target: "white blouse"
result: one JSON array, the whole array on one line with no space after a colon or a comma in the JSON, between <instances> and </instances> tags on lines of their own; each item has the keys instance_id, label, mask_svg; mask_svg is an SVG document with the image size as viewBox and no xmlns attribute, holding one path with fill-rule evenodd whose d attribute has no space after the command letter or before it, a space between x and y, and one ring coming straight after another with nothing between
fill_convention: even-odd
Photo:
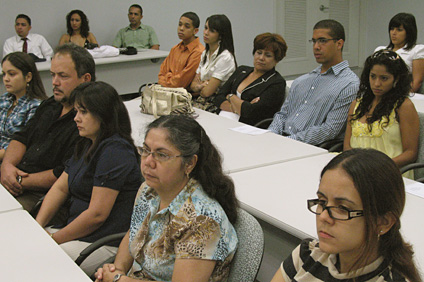
<instances>
[{"instance_id":1,"label":"white blouse","mask_svg":"<svg viewBox=\"0 0 424 282\"><path fill-rule=\"evenodd\" d=\"M224 84L236 69L235 65L235 61L233 56L228 50L224 50L221 54L218 55L219 47L212 55L209 59L209 50L207 54L205 49L202 54L200 63L196 73L200 75L200 80L202 81L209 80L213 77L221 81L220 87ZM203 64L205 56L206 56L206 62Z\"/></svg>"},{"instance_id":2,"label":"white blouse","mask_svg":"<svg viewBox=\"0 0 424 282\"><path fill-rule=\"evenodd\" d=\"M422 59L424 59L424 45L422 44L417 44L410 50L406 50L405 47L401 48L396 51L395 52L399 54L399 55L404 61L407 65L410 72L412 72L412 64L413 60ZM374 52L384 49L387 49L387 46L380 46L376 48Z\"/></svg>"}]
</instances>

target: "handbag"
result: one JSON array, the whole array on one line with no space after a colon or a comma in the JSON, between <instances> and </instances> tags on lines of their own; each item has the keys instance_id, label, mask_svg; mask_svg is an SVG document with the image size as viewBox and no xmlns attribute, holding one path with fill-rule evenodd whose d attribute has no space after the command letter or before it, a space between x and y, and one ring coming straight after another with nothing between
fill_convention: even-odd
<instances>
[{"instance_id":1,"label":"handbag","mask_svg":"<svg viewBox=\"0 0 424 282\"><path fill-rule=\"evenodd\" d=\"M141 103L140 107L142 113L151 114L156 118L163 115L177 114L184 115L192 115L194 111L191 104L192 97L190 93L188 93L186 89L182 88L172 88L164 87L158 84L152 84L146 86L143 91L141 97Z\"/></svg>"}]
</instances>

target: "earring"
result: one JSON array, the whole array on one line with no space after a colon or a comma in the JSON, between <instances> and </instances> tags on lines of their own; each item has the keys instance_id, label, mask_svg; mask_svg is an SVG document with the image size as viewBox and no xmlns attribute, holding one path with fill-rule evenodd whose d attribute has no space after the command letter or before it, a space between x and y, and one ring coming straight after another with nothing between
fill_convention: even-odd
<instances>
[{"instance_id":1,"label":"earring","mask_svg":"<svg viewBox=\"0 0 424 282\"><path fill-rule=\"evenodd\" d=\"M380 236L384 234L381 233L384 231L380 230L378 235L378 239L380 239Z\"/></svg>"},{"instance_id":2,"label":"earring","mask_svg":"<svg viewBox=\"0 0 424 282\"><path fill-rule=\"evenodd\" d=\"M190 172L186 171L188 172L185 172L186 177L189 178L191 178L189 176Z\"/></svg>"},{"instance_id":3,"label":"earring","mask_svg":"<svg viewBox=\"0 0 424 282\"><path fill-rule=\"evenodd\" d=\"M396 88L397 82L396 80L393 84L393 88Z\"/></svg>"}]
</instances>

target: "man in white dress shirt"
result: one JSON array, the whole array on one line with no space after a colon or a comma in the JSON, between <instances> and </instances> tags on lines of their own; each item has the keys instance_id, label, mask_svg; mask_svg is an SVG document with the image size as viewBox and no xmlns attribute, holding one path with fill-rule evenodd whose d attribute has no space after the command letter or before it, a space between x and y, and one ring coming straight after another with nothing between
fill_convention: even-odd
<instances>
[{"instance_id":1,"label":"man in white dress shirt","mask_svg":"<svg viewBox=\"0 0 424 282\"><path fill-rule=\"evenodd\" d=\"M31 20L28 16L23 14L19 14L15 20L15 27L16 35L6 40L4 44L3 51L3 57L12 52L21 51L27 53L32 53L39 58L51 58L53 55L53 50L44 37L38 34L30 33L29 32L31 29Z\"/></svg>"}]
</instances>

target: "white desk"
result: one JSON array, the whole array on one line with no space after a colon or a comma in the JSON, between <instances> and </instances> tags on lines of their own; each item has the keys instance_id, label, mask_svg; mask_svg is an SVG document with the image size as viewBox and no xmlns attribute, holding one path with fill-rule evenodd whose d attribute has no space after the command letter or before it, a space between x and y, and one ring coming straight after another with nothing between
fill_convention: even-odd
<instances>
[{"instance_id":1,"label":"white desk","mask_svg":"<svg viewBox=\"0 0 424 282\"><path fill-rule=\"evenodd\" d=\"M321 169L336 155L326 154L278 164L230 174L235 183L237 195L243 208L253 215L298 238L317 238L315 216L307 208L306 200L316 198L316 192L318 188ZM405 209L401 219L404 238L413 244L417 262L424 267L424 231L420 223L422 214L424 214L424 199L407 193ZM275 262L267 262L275 264L275 271L284 258L277 256L269 255L274 258ZM414 182L406 179L405 184Z\"/></svg>"},{"instance_id":2,"label":"white desk","mask_svg":"<svg viewBox=\"0 0 424 282\"><path fill-rule=\"evenodd\" d=\"M49 236L26 211L14 211L0 214L0 239L2 243L0 259L0 281L17 282L27 281L38 282L55 282L60 281L64 282L87 281L92 281Z\"/></svg>"},{"instance_id":3,"label":"white desk","mask_svg":"<svg viewBox=\"0 0 424 282\"><path fill-rule=\"evenodd\" d=\"M270 132L260 135L253 136L229 130L231 128L242 126L243 124L202 110L196 109L196 113L200 116L195 119L201 124L213 142L221 152L224 160L223 165L225 171L230 172L240 171L293 160L327 153L326 150L281 136ZM150 115L142 114L139 107L140 99L135 99L125 103L129 112L132 124L133 133L132 135L137 145L141 145L144 139L144 135L145 129L149 122L153 121L154 117Z\"/></svg>"},{"instance_id":4,"label":"white desk","mask_svg":"<svg viewBox=\"0 0 424 282\"><path fill-rule=\"evenodd\" d=\"M157 82L161 63L169 53L168 51L154 50L146 50L133 55L120 55L116 57L103 58L95 59L96 69L96 80L106 82L115 87L119 94L137 93L140 86L145 83ZM52 84L50 72L51 61L42 62L36 63L38 69L47 94L48 96L52 96ZM0 85L1 93L6 93L2 80L1 79Z\"/></svg>"},{"instance_id":5,"label":"white desk","mask_svg":"<svg viewBox=\"0 0 424 282\"><path fill-rule=\"evenodd\" d=\"M0 184L0 214L6 212L14 211L23 209L22 205Z\"/></svg>"}]
</instances>

